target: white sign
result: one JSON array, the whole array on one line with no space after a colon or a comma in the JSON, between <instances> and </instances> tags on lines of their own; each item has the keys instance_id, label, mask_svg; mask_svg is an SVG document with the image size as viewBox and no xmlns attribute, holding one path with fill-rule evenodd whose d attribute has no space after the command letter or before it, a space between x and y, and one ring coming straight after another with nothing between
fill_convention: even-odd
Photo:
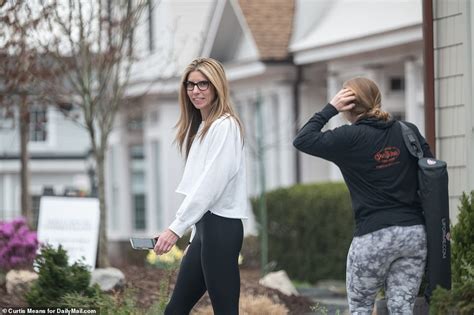
<instances>
[{"instance_id":1,"label":"white sign","mask_svg":"<svg viewBox=\"0 0 474 315\"><path fill-rule=\"evenodd\" d=\"M57 248L60 243L68 254L70 264L82 258L85 264L94 269L96 260L98 240L100 215L99 202L97 198L54 197L46 196L41 198L40 203L40 209L38 227L38 241L43 244L47 243Z\"/></svg>"}]
</instances>

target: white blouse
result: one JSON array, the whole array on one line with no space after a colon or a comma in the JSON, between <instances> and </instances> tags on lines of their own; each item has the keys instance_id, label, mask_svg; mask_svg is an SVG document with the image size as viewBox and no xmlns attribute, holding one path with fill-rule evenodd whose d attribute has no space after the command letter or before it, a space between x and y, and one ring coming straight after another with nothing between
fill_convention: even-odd
<instances>
[{"instance_id":1,"label":"white blouse","mask_svg":"<svg viewBox=\"0 0 474 315\"><path fill-rule=\"evenodd\" d=\"M223 217L246 219L247 203L245 154L242 139L237 121L228 115L225 115L213 122L204 138L198 137L205 123L200 124L196 137L190 149L183 176L176 192L181 193L186 196L178 210L175 219L168 228L180 237L208 211Z\"/></svg>"}]
</instances>

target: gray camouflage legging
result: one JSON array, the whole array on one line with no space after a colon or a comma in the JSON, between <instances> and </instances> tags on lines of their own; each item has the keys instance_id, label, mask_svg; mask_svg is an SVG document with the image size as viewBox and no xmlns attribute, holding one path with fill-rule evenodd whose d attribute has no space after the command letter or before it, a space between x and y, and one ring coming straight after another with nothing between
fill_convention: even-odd
<instances>
[{"instance_id":1,"label":"gray camouflage legging","mask_svg":"<svg viewBox=\"0 0 474 315\"><path fill-rule=\"evenodd\" d=\"M414 302L420 286L425 266L427 249L425 229L423 225L401 227L395 226L382 229L362 236L353 238L347 259L346 284L350 313L360 315L372 314L375 298L380 288L385 285L385 293L390 314L412 314Z\"/></svg>"}]
</instances>

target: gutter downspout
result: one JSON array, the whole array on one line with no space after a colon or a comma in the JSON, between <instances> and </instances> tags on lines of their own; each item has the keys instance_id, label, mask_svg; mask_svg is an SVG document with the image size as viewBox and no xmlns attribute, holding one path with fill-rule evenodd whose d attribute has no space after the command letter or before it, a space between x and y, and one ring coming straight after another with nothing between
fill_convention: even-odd
<instances>
[{"instance_id":1,"label":"gutter downspout","mask_svg":"<svg viewBox=\"0 0 474 315\"><path fill-rule=\"evenodd\" d=\"M296 65L296 75L293 87L293 101L294 123L294 135L296 135L299 130L299 126L300 114L299 116L300 110L300 87L302 80L302 65ZM294 149L295 155L295 165L294 163L296 178L295 176L296 183L301 183L301 169L300 152Z\"/></svg>"},{"instance_id":2,"label":"gutter downspout","mask_svg":"<svg viewBox=\"0 0 474 315\"><path fill-rule=\"evenodd\" d=\"M425 114L425 133L426 139L431 149L432 153L436 156L436 146L435 101L435 94L434 55L433 28L433 0L423 0L422 4L423 18L423 48L424 70L424 92Z\"/></svg>"}]
</instances>

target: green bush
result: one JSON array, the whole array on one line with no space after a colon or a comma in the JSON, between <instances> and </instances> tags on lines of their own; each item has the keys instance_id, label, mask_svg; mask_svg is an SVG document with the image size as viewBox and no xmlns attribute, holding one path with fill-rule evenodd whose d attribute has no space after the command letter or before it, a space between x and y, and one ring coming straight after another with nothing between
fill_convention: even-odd
<instances>
[{"instance_id":1,"label":"green bush","mask_svg":"<svg viewBox=\"0 0 474 315\"><path fill-rule=\"evenodd\" d=\"M112 310L116 309L116 303L113 297L109 295L103 293L98 285L93 286L94 294L87 295L77 292L70 292L62 296L60 303L62 307L75 308L79 307L86 308L93 308L100 309L101 314L108 314Z\"/></svg>"},{"instance_id":2,"label":"green bush","mask_svg":"<svg viewBox=\"0 0 474 315\"><path fill-rule=\"evenodd\" d=\"M160 287L160 294L158 300L147 309L142 309L137 306L137 290L129 288L111 295L103 293L98 286L94 286L96 293L91 296L87 296L75 292L66 294L62 298L62 306L69 308L90 308L99 309L101 315L128 315L132 314L137 315L159 315L163 314L168 300L169 292L165 295L161 295L163 291ZM167 280L161 282L162 286L168 287Z\"/></svg>"},{"instance_id":3,"label":"green bush","mask_svg":"<svg viewBox=\"0 0 474 315\"><path fill-rule=\"evenodd\" d=\"M353 218L350 197L347 187L344 183L321 183L308 185L298 185L273 191L266 194L268 217L269 260L276 262L276 269L285 269L291 278L296 280L314 282L323 279L344 279L347 252L350 245L353 233ZM253 199L252 203L256 218L260 220L258 205L258 199Z\"/></svg>"},{"instance_id":4,"label":"green bush","mask_svg":"<svg viewBox=\"0 0 474 315\"><path fill-rule=\"evenodd\" d=\"M449 291L439 287L434 291L430 307L430 313L437 315L446 314L474 314L474 191L471 191L470 197L464 193L461 198L461 204L459 208L458 223L452 229L452 261L452 290Z\"/></svg>"},{"instance_id":5,"label":"green bush","mask_svg":"<svg viewBox=\"0 0 474 315\"><path fill-rule=\"evenodd\" d=\"M68 265L68 256L66 251L60 246L56 249L50 246L43 246L40 253L35 260L35 266L38 270L39 276L25 297L30 306L40 307L57 306L62 306L61 298L68 293L78 293L90 297L97 293L97 290L89 286L91 276L87 266L81 262L77 262L72 265Z\"/></svg>"},{"instance_id":6,"label":"green bush","mask_svg":"<svg viewBox=\"0 0 474 315\"><path fill-rule=\"evenodd\" d=\"M464 274L465 276L466 271L463 267L463 261L474 263L474 191L472 191L469 198L468 194L463 193L460 200L461 204L459 207L458 223L452 228L452 276L453 282L460 282Z\"/></svg>"},{"instance_id":7,"label":"green bush","mask_svg":"<svg viewBox=\"0 0 474 315\"><path fill-rule=\"evenodd\" d=\"M474 314L474 265L465 261L464 262L463 268L466 274L462 276L462 279L458 282L453 282L453 286L450 291L440 287L434 290L430 306L430 314L437 315L453 314L466 315L470 315Z\"/></svg>"}]
</instances>

